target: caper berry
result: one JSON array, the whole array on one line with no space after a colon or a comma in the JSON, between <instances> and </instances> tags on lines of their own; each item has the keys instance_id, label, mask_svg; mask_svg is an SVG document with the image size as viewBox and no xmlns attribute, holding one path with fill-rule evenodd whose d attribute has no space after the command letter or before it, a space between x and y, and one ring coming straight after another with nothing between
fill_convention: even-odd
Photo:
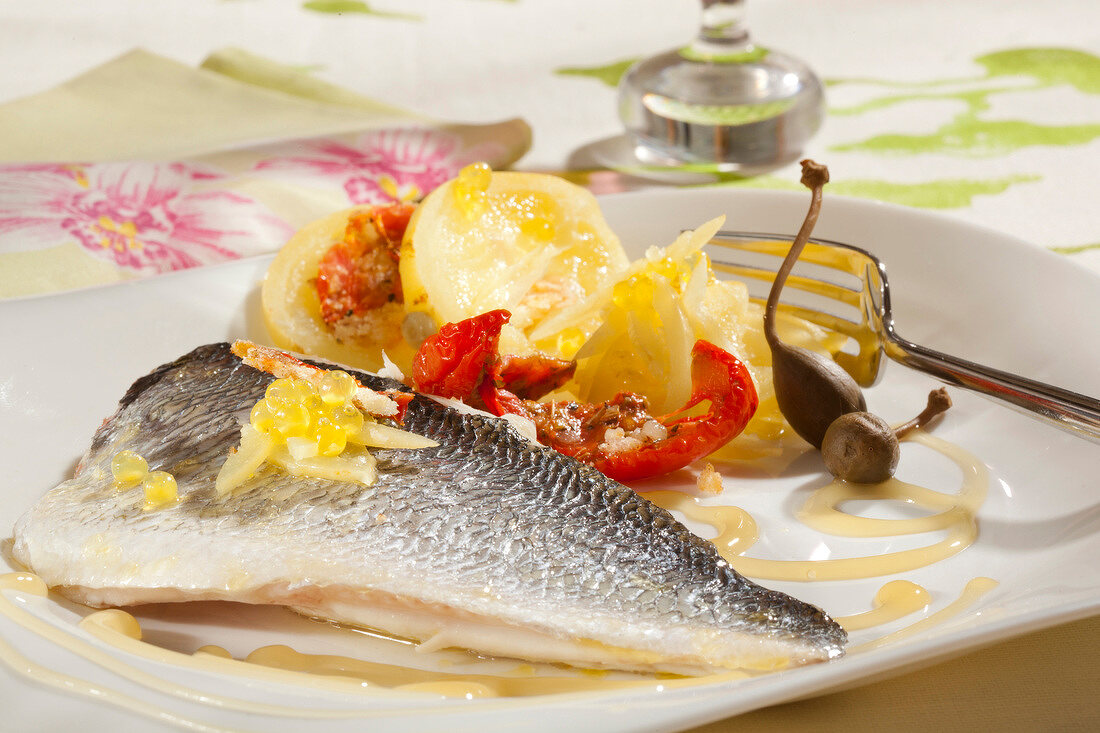
<instances>
[{"instance_id":1,"label":"caper berry","mask_svg":"<svg viewBox=\"0 0 1100 733\"><path fill-rule=\"evenodd\" d=\"M849 412L833 421L825 433L821 449L826 466L833 475L846 481L857 483L879 483L892 477L899 461L900 453L899 443L893 429L881 418L870 412Z\"/></svg>"}]
</instances>

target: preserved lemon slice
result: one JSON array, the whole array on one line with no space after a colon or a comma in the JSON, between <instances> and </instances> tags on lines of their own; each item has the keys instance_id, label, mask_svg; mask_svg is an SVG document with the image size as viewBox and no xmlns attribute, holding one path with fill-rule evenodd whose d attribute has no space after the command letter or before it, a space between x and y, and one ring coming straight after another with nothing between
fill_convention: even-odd
<instances>
[{"instance_id":1,"label":"preserved lemon slice","mask_svg":"<svg viewBox=\"0 0 1100 733\"><path fill-rule=\"evenodd\" d=\"M595 197L584 189L553 175L518 172L492 172L483 164L473 164L425 198L412 217L401 248L400 269L407 311L426 311L439 326L502 307L512 312L512 320L501 338L501 352L520 353L531 346L527 335L551 313L577 304L600 287L614 280L629 264L617 237L606 224Z\"/></svg>"},{"instance_id":2,"label":"preserved lemon slice","mask_svg":"<svg viewBox=\"0 0 1100 733\"><path fill-rule=\"evenodd\" d=\"M376 326L353 339L340 339L322 318L316 283L320 260L333 245L342 240L350 217L364 208L341 211L307 225L296 233L278 253L268 269L262 287L261 298L265 322L274 343L282 349L318 356L339 363L374 371L383 366L381 351L385 350L392 360L405 371L409 370L414 351L402 338L401 327L406 312L400 303L389 303L371 312Z\"/></svg>"},{"instance_id":3,"label":"preserved lemon slice","mask_svg":"<svg viewBox=\"0 0 1100 733\"><path fill-rule=\"evenodd\" d=\"M268 458L277 445L270 434L258 431L250 425L244 425L241 431L241 441L236 451L230 453L216 477L215 488L217 496L224 496L253 476Z\"/></svg>"}]
</instances>

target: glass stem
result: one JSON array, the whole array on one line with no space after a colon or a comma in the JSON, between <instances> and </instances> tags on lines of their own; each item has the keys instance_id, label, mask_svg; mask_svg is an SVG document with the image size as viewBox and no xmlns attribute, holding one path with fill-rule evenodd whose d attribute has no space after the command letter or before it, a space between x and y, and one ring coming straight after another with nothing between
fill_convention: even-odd
<instances>
[{"instance_id":1,"label":"glass stem","mask_svg":"<svg viewBox=\"0 0 1100 733\"><path fill-rule=\"evenodd\" d=\"M752 46L745 20L744 0L702 0L702 27L697 40L700 44L711 47L720 46L726 53L749 48Z\"/></svg>"}]
</instances>

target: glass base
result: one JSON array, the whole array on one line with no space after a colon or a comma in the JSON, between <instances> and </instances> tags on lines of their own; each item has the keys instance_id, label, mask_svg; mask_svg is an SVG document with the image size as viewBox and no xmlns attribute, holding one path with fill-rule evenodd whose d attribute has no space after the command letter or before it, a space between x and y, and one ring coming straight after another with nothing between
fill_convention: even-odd
<instances>
[{"instance_id":1,"label":"glass base","mask_svg":"<svg viewBox=\"0 0 1100 733\"><path fill-rule=\"evenodd\" d=\"M800 158L801 149L786 156L777 156L773 155L762 161L752 157L742 162L726 159L714 159L687 154L682 150L669 148L661 141L634 135L627 138L635 162L652 170L663 169L670 171L688 169L700 174L738 173L747 176L760 175L794 162Z\"/></svg>"},{"instance_id":2,"label":"glass base","mask_svg":"<svg viewBox=\"0 0 1100 733\"><path fill-rule=\"evenodd\" d=\"M726 57L705 57L679 48L639 62L624 75L619 87L620 115L641 161L656 165L713 163L723 170L764 169L795 161L820 125L824 115L823 85L804 63L785 54L759 49Z\"/></svg>"}]
</instances>

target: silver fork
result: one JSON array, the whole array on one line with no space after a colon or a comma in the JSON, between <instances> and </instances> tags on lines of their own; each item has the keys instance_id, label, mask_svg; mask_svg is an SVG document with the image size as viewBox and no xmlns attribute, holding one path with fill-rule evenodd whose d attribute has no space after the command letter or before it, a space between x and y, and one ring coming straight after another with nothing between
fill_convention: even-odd
<instances>
[{"instance_id":1,"label":"silver fork","mask_svg":"<svg viewBox=\"0 0 1100 733\"><path fill-rule=\"evenodd\" d=\"M924 372L950 384L972 390L1028 412L1060 428L1100 443L1100 400L923 347L899 336L895 329L885 265L869 252L840 242L811 238L786 284L781 309L849 338L846 345L837 348L832 356L862 386L872 385L880 375L883 354L902 364ZM720 230L711 243L736 256L727 261L712 255L713 268L749 282L750 295L763 301L780 262L790 247L792 236Z\"/></svg>"}]
</instances>

